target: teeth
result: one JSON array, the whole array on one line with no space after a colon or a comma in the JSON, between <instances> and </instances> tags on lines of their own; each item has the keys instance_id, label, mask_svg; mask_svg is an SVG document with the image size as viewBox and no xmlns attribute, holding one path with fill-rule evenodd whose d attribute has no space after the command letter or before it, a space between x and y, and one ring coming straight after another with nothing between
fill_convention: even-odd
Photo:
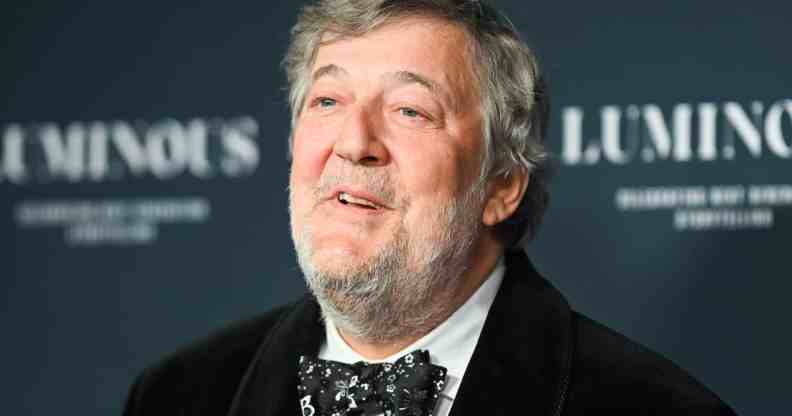
<instances>
[{"instance_id":1,"label":"teeth","mask_svg":"<svg viewBox=\"0 0 792 416\"><path fill-rule=\"evenodd\" d=\"M344 192L341 192L338 197L339 201L343 203L350 203L376 209L378 206L369 201L365 199L355 197Z\"/></svg>"}]
</instances>

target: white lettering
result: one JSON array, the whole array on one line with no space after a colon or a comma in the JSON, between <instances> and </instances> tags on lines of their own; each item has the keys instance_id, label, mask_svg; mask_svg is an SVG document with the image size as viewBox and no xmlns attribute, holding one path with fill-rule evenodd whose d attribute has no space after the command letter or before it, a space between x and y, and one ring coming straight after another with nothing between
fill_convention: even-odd
<instances>
[{"instance_id":1,"label":"white lettering","mask_svg":"<svg viewBox=\"0 0 792 416\"><path fill-rule=\"evenodd\" d=\"M607 105L600 108L600 139L585 143L584 109L580 107L567 107L562 110L562 138L561 161L567 165L592 165L598 163L601 153L608 162L619 165L631 163L639 151L643 162L665 161L688 162L695 158L701 161L713 161L719 159L734 159L740 153L756 160L766 155L786 159L792 159L792 142L786 134L792 125L792 98L777 101L765 111L765 104L755 101L746 108L735 102L726 102L719 107L716 103L701 103L696 105L694 118L694 105L684 103L673 106L669 118L657 104L619 106ZM693 129L697 129L698 143L694 150Z\"/></svg>"},{"instance_id":2,"label":"white lettering","mask_svg":"<svg viewBox=\"0 0 792 416\"><path fill-rule=\"evenodd\" d=\"M696 231L700 231L720 229L763 229L772 228L774 221L774 215L772 210L766 209L743 210L702 209L700 210L679 210L674 213L674 228L678 231L683 231L687 230Z\"/></svg>"},{"instance_id":3,"label":"white lettering","mask_svg":"<svg viewBox=\"0 0 792 416\"><path fill-rule=\"evenodd\" d=\"M757 157L761 155L762 145L761 133L748 116L740 105L734 102L728 102L724 104L724 114L729 125L730 124L753 157ZM733 158L728 154L727 153L726 158Z\"/></svg>"},{"instance_id":4,"label":"white lettering","mask_svg":"<svg viewBox=\"0 0 792 416\"><path fill-rule=\"evenodd\" d=\"M734 206L743 204L745 200L745 195L746 193L744 187L740 186L715 186L710 188L709 193L709 200L710 206L716 207L723 206Z\"/></svg>"},{"instance_id":5,"label":"white lettering","mask_svg":"<svg viewBox=\"0 0 792 416\"><path fill-rule=\"evenodd\" d=\"M690 105L684 104L680 104L675 107L673 111L673 136L666 123L661 110L657 105L648 105L644 106L643 114L653 147L644 149L644 159L649 162L653 160L655 155L660 159L668 159L671 154L672 146L674 151L674 159L678 161L685 161L690 160L692 151L691 148L691 128L692 110Z\"/></svg>"},{"instance_id":6,"label":"white lettering","mask_svg":"<svg viewBox=\"0 0 792 416\"><path fill-rule=\"evenodd\" d=\"M53 124L46 124L41 127L40 136L47 165L49 174L54 178L63 177L72 182L77 182L82 178L83 174L86 134L84 125L80 123L73 123L67 127L65 138L59 128Z\"/></svg>"},{"instance_id":7,"label":"white lettering","mask_svg":"<svg viewBox=\"0 0 792 416\"><path fill-rule=\"evenodd\" d=\"M771 152L777 156L784 158L792 158L792 144L787 144L784 139L782 125L782 116L785 112L792 121L792 100L784 100L773 105L767 113L764 126L766 141Z\"/></svg>"},{"instance_id":8,"label":"white lettering","mask_svg":"<svg viewBox=\"0 0 792 416\"><path fill-rule=\"evenodd\" d=\"M748 194L748 201L750 205L755 206L759 205L770 206L792 206L792 185L754 185L749 187Z\"/></svg>"},{"instance_id":9,"label":"white lettering","mask_svg":"<svg viewBox=\"0 0 792 416\"><path fill-rule=\"evenodd\" d=\"M247 116L230 120L197 118L184 123L171 119L165 119L151 125L141 122L114 121L110 123L96 122L73 122L64 127L54 123L11 124L3 127L0 139L0 182L21 184L33 179L46 182L59 180L68 182L118 180L128 175L139 177L150 174L159 179L165 180L187 173L198 179L207 179L219 173L232 177L251 174L257 169L260 162L258 143L259 127L255 119Z\"/></svg>"},{"instance_id":10,"label":"white lettering","mask_svg":"<svg viewBox=\"0 0 792 416\"><path fill-rule=\"evenodd\" d=\"M146 152L137 135L133 128L126 122L122 121L118 121L113 124L111 131L111 141L115 146L122 158L126 163L133 175L140 176L146 172L147 168Z\"/></svg>"},{"instance_id":11,"label":"white lettering","mask_svg":"<svg viewBox=\"0 0 792 416\"><path fill-rule=\"evenodd\" d=\"M146 146L151 172L156 176L162 179L172 178L182 172L186 166L188 149L184 130L180 124L174 120L169 119L158 123L148 130L146 137Z\"/></svg>"},{"instance_id":12,"label":"white lettering","mask_svg":"<svg viewBox=\"0 0 792 416\"><path fill-rule=\"evenodd\" d=\"M582 157L582 130L583 112L581 108L577 107L568 107L562 110L563 135L562 138L563 142L562 159L567 165L575 165L579 163Z\"/></svg>"},{"instance_id":13,"label":"white lettering","mask_svg":"<svg viewBox=\"0 0 792 416\"><path fill-rule=\"evenodd\" d=\"M258 167L259 157L258 149L255 139L258 133L258 125L254 119L248 117L235 120L222 128L222 143L227 156L221 162L221 167L226 174L233 177L252 172Z\"/></svg>"},{"instance_id":14,"label":"white lettering","mask_svg":"<svg viewBox=\"0 0 792 416\"><path fill-rule=\"evenodd\" d=\"M310 404L311 400L311 395L308 395L300 399L300 404L301 408L302 416L314 416L316 412L315 408Z\"/></svg>"},{"instance_id":15,"label":"white lettering","mask_svg":"<svg viewBox=\"0 0 792 416\"><path fill-rule=\"evenodd\" d=\"M108 127L103 123L95 122L90 125L88 133L89 141L88 167L87 168L91 179L97 181L104 179L108 173Z\"/></svg>"},{"instance_id":16,"label":"white lettering","mask_svg":"<svg viewBox=\"0 0 792 416\"><path fill-rule=\"evenodd\" d=\"M602 122L602 135L603 151L608 160L617 164L623 164L629 162L629 154L622 150L620 136L620 130L621 110L615 106L607 106L602 108L601 114Z\"/></svg>"},{"instance_id":17,"label":"white lettering","mask_svg":"<svg viewBox=\"0 0 792 416\"><path fill-rule=\"evenodd\" d=\"M28 175L25 164L25 153L24 149L25 143L25 136L22 127L16 124L11 124L4 130L2 146L3 151L2 158L0 162L0 183L5 179L12 183L20 184L26 181Z\"/></svg>"},{"instance_id":18,"label":"white lettering","mask_svg":"<svg viewBox=\"0 0 792 416\"><path fill-rule=\"evenodd\" d=\"M703 103L698 106L699 126L699 145L698 149L699 158L704 161L711 161L717 159L716 132L716 123L718 111L717 106L712 103Z\"/></svg>"},{"instance_id":19,"label":"white lettering","mask_svg":"<svg viewBox=\"0 0 792 416\"><path fill-rule=\"evenodd\" d=\"M208 125L203 119L194 119L188 125L185 134L188 148L189 169L191 173L197 177L204 178L208 177L212 175L212 168L209 162L207 154L208 142Z\"/></svg>"}]
</instances>

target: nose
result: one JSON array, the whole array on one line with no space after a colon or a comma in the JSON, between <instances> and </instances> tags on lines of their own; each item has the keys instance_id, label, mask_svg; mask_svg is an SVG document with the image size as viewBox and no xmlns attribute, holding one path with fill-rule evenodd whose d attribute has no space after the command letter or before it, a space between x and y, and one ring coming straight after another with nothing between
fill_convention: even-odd
<instances>
[{"instance_id":1,"label":"nose","mask_svg":"<svg viewBox=\"0 0 792 416\"><path fill-rule=\"evenodd\" d=\"M388 151L381 139L382 131L379 127L376 118L364 109L351 112L347 117L339 136L334 144L333 151L339 157L354 164L368 166L380 166L388 163Z\"/></svg>"}]
</instances>

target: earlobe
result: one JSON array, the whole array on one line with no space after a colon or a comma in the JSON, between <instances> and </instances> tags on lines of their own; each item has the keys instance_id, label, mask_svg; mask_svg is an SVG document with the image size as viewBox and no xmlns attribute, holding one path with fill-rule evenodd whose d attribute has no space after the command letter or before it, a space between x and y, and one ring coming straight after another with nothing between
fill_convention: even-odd
<instances>
[{"instance_id":1,"label":"earlobe","mask_svg":"<svg viewBox=\"0 0 792 416\"><path fill-rule=\"evenodd\" d=\"M517 209L527 189L530 176L526 169L520 168L491 179L488 185L488 196L482 216L482 222L487 226L493 226L509 218Z\"/></svg>"}]
</instances>

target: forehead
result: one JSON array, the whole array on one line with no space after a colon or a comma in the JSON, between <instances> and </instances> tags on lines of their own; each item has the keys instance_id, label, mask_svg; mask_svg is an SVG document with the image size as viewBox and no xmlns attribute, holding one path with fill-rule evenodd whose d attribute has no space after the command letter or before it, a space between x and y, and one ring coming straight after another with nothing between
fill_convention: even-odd
<instances>
[{"instance_id":1,"label":"forehead","mask_svg":"<svg viewBox=\"0 0 792 416\"><path fill-rule=\"evenodd\" d=\"M457 25L437 18L427 17L404 17L387 21L370 32L357 36L342 35L332 31L326 32L323 37L311 70L314 77L318 69L332 65L342 68L353 77L374 77L399 71L413 73L424 76L445 88L459 100L478 98L478 85L472 67L469 37L464 30Z\"/></svg>"}]
</instances>

